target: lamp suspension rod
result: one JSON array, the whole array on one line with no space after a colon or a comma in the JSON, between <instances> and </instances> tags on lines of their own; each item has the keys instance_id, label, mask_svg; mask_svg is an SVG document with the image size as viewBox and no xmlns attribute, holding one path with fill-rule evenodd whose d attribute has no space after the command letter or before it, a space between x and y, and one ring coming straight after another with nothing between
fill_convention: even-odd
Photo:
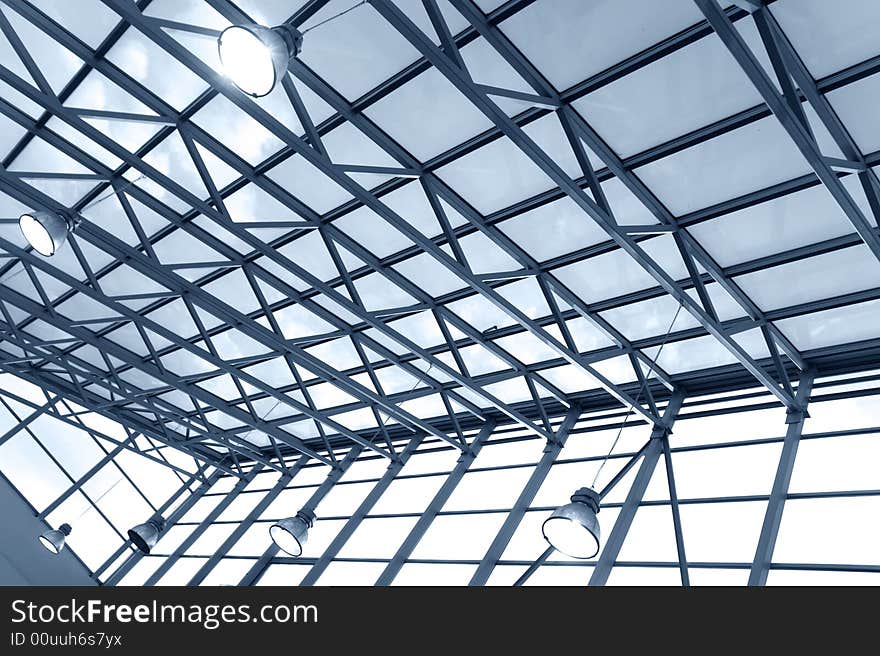
<instances>
[{"instance_id":1,"label":"lamp suspension rod","mask_svg":"<svg viewBox=\"0 0 880 656\"><path fill-rule=\"evenodd\" d=\"M644 380L634 401L630 404L626 414L619 428L616 436L608 452L602 460L590 487L594 489L597 481L605 465L612 454L621 436L624 427L629 417L633 410L635 404L639 402L641 396L649 382L649 378L653 371L667 342L676 321L682 309L682 305L680 303L669 325L656 355L650 362L648 370L644 377Z\"/></svg>"},{"instance_id":2,"label":"lamp suspension rod","mask_svg":"<svg viewBox=\"0 0 880 656\"><path fill-rule=\"evenodd\" d=\"M313 25L306 29L299 31L303 36L310 31L315 29L335 20L340 17L367 3L368 0L362 0L362 1L348 8Z\"/></svg>"}]
</instances>

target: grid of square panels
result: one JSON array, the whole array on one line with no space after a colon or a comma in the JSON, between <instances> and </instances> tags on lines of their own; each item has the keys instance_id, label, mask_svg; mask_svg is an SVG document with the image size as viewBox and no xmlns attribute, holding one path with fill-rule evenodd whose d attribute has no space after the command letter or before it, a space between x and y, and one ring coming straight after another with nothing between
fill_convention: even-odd
<instances>
[{"instance_id":1,"label":"grid of square panels","mask_svg":"<svg viewBox=\"0 0 880 656\"><path fill-rule=\"evenodd\" d=\"M213 472L178 449L156 442L149 437L9 374L0 374L0 474L16 488L38 517L54 529L67 522L73 529L65 544L99 581L131 556L132 548L127 536L128 529L158 513L173 513Z\"/></svg>"},{"instance_id":2,"label":"grid of square panels","mask_svg":"<svg viewBox=\"0 0 880 656\"><path fill-rule=\"evenodd\" d=\"M372 2L314 32L282 85L259 102L244 99L219 77L216 53L204 36L244 19L309 27L349 6L342 0L289 3L155 0L144 4L91 0L76 11L52 0L5 0L0 10L0 114L5 125L0 228L0 366L207 462L244 475L252 462L284 474L295 453L331 465L354 443L393 461L400 442L416 432L466 452L471 427L488 419L511 421L538 441L550 439L570 404L632 405L636 414L655 422L670 387L758 383L791 408L797 371L817 364L830 371L853 358L876 360L878 267L876 127L861 109L876 98L876 46L870 37L880 14L868 1L835 12L819 1L779 0L753 14L707 2L671 2L661 15L645 0L596 7L556 0ZM68 247L49 261L27 249L13 218L28 207L68 208L85 218Z\"/></svg>"},{"instance_id":3,"label":"grid of square panels","mask_svg":"<svg viewBox=\"0 0 880 656\"><path fill-rule=\"evenodd\" d=\"M279 490L277 474L265 471L231 494L234 477L222 478L161 540L156 551L127 575L122 584L197 585L237 585L246 580L259 585L505 585L588 585L605 552L585 562L554 552L523 582L518 581L547 547L540 525L577 488L590 483L603 494L600 516L604 548L613 532L623 531L622 544L609 564L608 585L682 585L682 569L689 585L746 585L752 569L782 458L788 424L785 410L760 388L687 398L668 435L669 460L659 459L649 471L644 493L631 501L645 443L652 439L650 426L632 419L620 430L620 413L584 413L572 424L564 446L549 456L542 442L512 425L496 428L464 467L453 449L429 440L392 477L379 457L357 460L317 506L318 519L300 559L278 553L261 563L254 579L252 568L271 545L267 526L302 506L328 473L325 467L307 467ZM880 435L878 372L815 379L787 490L782 490L783 510L766 584L872 584L878 571L876 530L866 521L880 498L880 480L872 464ZM243 525L246 530L230 545L229 535ZM148 578L164 564L161 578ZM615 450L602 468L612 442Z\"/></svg>"},{"instance_id":4,"label":"grid of square panels","mask_svg":"<svg viewBox=\"0 0 880 656\"><path fill-rule=\"evenodd\" d=\"M110 1L76 12L57 3L10 0L3 9L7 144L4 214L11 217L28 205L59 204L81 212L85 221L69 249L50 261L28 254L11 218L2 226L4 307L17 339L4 341L5 351L39 376L95 400L123 391L130 400L119 407L199 441L207 459L230 453L247 460L286 451L441 425L452 413L501 412L538 435L550 436L540 409L603 390L649 417L657 410L632 391L645 376L659 389L696 370L742 363L784 402L792 400L787 376L814 351L870 339L878 253L858 237L840 198L818 180L753 83L694 5L676 1L659 21L647 5L588 8L577 3L509 2L489 10L464 1L432 3L439 15L416 3L366 5L315 31L286 83L254 103L215 83L218 63L203 34L246 18L312 25L344 8L343 1L292 3L287 16L275 4L154 1L141 10ZM800 56L825 105L799 108L827 157L872 160L870 129L855 108L870 100L870 69L852 67L877 54L842 37L877 20L870 4L825 16L821 4L809 4L809 22L823 26L827 61L820 67L790 2L778 1L755 17L733 8L724 14L768 75L772 58L761 20ZM482 88L560 99L556 110L500 93L475 101L416 37L439 43L437 19L445 24L473 82ZM876 180L871 166L839 181L871 226ZM515 138L522 133L581 190L559 186ZM586 29L597 30L590 58L563 56ZM70 369L59 381L39 343L70 339L50 350ZM590 201L614 220L613 235L583 209ZM650 365L679 304L685 306L657 363ZM490 120L485 102L495 102L512 121ZM852 136L859 154L841 148L842 132ZM62 52L49 80L40 76ZM393 171L420 170L416 180Z\"/></svg>"}]
</instances>

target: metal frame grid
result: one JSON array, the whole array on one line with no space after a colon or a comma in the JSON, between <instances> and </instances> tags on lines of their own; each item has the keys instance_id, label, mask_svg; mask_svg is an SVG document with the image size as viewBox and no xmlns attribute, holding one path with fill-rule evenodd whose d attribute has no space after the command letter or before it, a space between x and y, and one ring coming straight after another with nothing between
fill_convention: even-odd
<instances>
[{"instance_id":1,"label":"metal frame grid","mask_svg":"<svg viewBox=\"0 0 880 656\"><path fill-rule=\"evenodd\" d=\"M8 50L0 65L0 113L13 139L0 172L5 217L0 226L0 368L150 440L146 454L176 448L233 485L226 497L145 581L160 581L257 479L281 477L191 577L193 583L211 580L211 570L302 472L330 471L307 505L316 506L351 466L380 459L389 466L303 581L317 582L351 536L411 458L442 446L459 454L458 463L377 581L390 584L411 556L483 445L501 431L521 431L546 447L470 581L486 584L577 423L594 413L633 414L650 429L635 480L592 578L605 583L660 456L668 467L677 448L667 437L678 404L684 400L758 385L791 419L750 582L765 583L813 378L875 368L879 335L870 330L879 296L872 267L880 267L878 152L864 151L865 126L833 104L832 94L873 81L880 54L814 75L815 55L788 24L787 2L741 2L725 9L710 0L634 18L678 27L567 86L533 54L547 44L539 18L577 6L547 8L547 0L476 3L471 0L371 1L345 18L347 32L314 32L312 49L359 32L395 44L391 55L377 42L367 90L305 50L273 95L259 103L242 95L218 72L206 47L224 26L269 10L258 3L95 0L91 31L49 1L2 0L0 24ZM721 47L747 86L743 107L628 153L588 104L605 92L699 48ZM676 158L759 130L783 138L788 178L766 170L746 184L729 171L704 204L693 207L677 198L711 185L671 191L656 170L676 171ZM818 194L848 227L797 240L786 237L768 251L730 261L712 228L745 212ZM430 79L478 130L425 156L386 114L405 93ZM69 211L84 217L62 255L42 259L22 243L11 215L24 206ZM566 214L596 233L542 249L541 227L551 214ZM815 277L788 303L784 278L821 268L828 256L851 282L822 286ZM281 19L301 28L343 7L340 1L309 0ZM494 168L537 193L494 189L479 161L495 151ZM679 506L668 470L681 581L688 583ZM267 549L240 581L252 583L285 560ZM108 580L115 584L141 563L132 555ZM68 77L47 66L60 60L44 46L64 49ZM629 280L600 290L590 277ZM35 412L70 419L50 403ZM263 145L249 150L235 130ZM163 69L159 76L132 53ZM866 267L849 272L846 257ZM825 323L841 335L822 336ZM501 200L491 207L479 195Z\"/></svg>"},{"instance_id":2,"label":"metal frame grid","mask_svg":"<svg viewBox=\"0 0 880 656\"><path fill-rule=\"evenodd\" d=\"M604 536L599 557L585 562L544 550L539 524L565 494L595 473L624 413L571 411L557 426L559 443L549 446L514 425L485 427L473 440L472 452L457 457L451 447L431 437L410 444L401 464L384 465L377 456L359 460L343 477L328 482L319 468L298 466L293 478L263 471L229 492L234 476L205 493L200 506L179 520L150 557L136 557L113 582L125 585L533 585L756 585L797 583L872 584L880 570L872 551L877 536L862 520L880 504L878 479L870 464L878 449L878 372L827 378L802 377L795 390L810 412L789 413L760 389L677 399L664 407L667 426L656 428L637 418L628 420L620 447L599 479ZM290 558L270 547L267 526L308 499L315 503L323 499L314 533L302 558ZM814 536L818 516L832 525L823 539ZM783 523L786 504L795 505Z\"/></svg>"}]
</instances>

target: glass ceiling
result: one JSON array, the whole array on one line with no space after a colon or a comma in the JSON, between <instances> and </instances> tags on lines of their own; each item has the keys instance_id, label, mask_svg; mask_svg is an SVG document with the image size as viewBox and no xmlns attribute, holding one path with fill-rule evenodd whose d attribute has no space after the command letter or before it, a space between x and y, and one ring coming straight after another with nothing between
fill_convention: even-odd
<instances>
[{"instance_id":1,"label":"glass ceiling","mask_svg":"<svg viewBox=\"0 0 880 656\"><path fill-rule=\"evenodd\" d=\"M338 465L354 449L381 462L397 460L414 436L468 453L481 428L492 422L552 443L567 412L632 410L632 418L656 425L674 394L700 395L758 386L776 407L796 411L798 379L876 368L880 335L880 127L869 110L880 98L880 4L858 0L838 6L819 0L778 0L750 15L751 0L721 8L714 0L583 2L579 0L373 0L309 33L284 82L262 100L245 97L221 75L215 35L233 22L291 23L303 30L355 4L352 0L0 0L0 369L150 442L157 453L185 454L188 475L207 467L221 479L287 474L301 455L313 465ZM67 210L83 219L66 246L50 259L33 252L18 230L18 216L27 209Z\"/></svg>"}]
</instances>

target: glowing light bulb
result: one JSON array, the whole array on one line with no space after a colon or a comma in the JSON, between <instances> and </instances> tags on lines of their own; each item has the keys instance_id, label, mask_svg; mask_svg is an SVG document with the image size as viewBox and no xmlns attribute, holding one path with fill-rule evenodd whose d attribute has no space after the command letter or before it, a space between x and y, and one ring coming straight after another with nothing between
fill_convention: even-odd
<instances>
[{"instance_id":1,"label":"glowing light bulb","mask_svg":"<svg viewBox=\"0 0 880 656\"><path fill-rule=\"evenodd\" d=\"M292 26L286 25L270 28L258 25L234 25L225 29L218 38L218 52L225 75L243 92L254 97L261 97L267 95L286 72L290 59L299 52L302 40L301 34Z\"/></svg>"},{"instance_id":2,"label":"glowing light bulb","mask_svg":"<svg viewBox=\"0 0 880 656\"><path fill-rule=\"evenodd\" d=\"M30 246L40 254L47 257L55 254L65 242L72 229L71 223L63 217L53 212L37 211L22 214L19 219L19 228Z\"/></svg>"}]
</instances>

